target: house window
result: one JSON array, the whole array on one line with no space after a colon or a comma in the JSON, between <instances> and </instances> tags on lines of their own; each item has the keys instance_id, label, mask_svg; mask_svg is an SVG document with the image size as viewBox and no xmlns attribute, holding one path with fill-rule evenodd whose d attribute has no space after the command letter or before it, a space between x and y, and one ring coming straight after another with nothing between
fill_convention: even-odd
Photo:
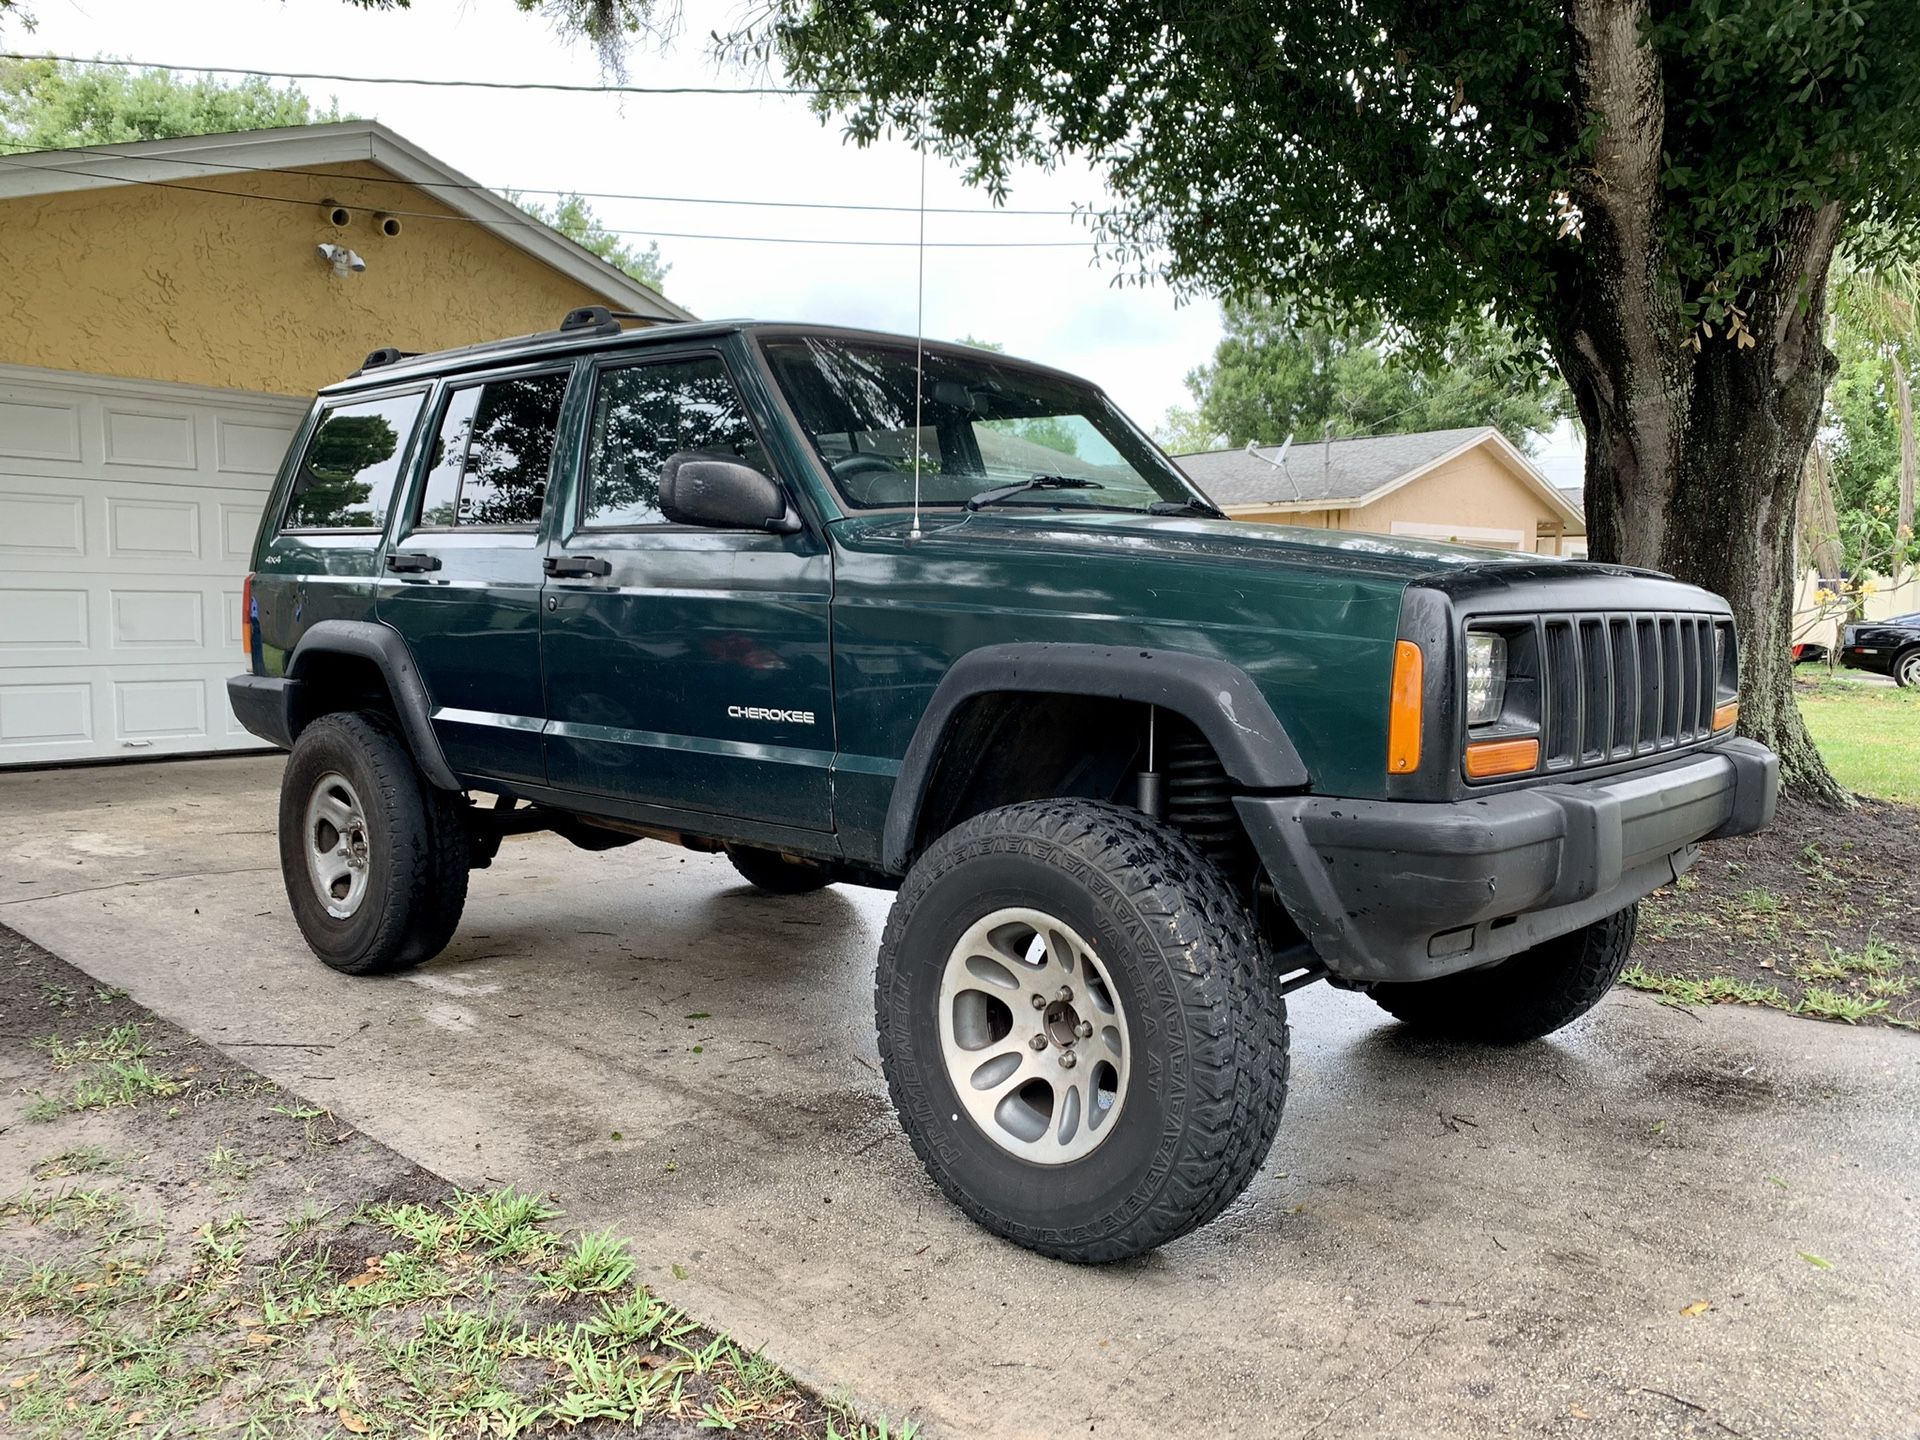
<instances>
[{"instance_id":1,"label":"house window","mask_svg":"<svg viewBox=\"0 0 1920 1440\"><path fill-rule=\"evenodd\" d=\"M425 528L475 527L532 528L539 521L550 476L561 407L567 387L567 374L561 372L488 382L452 390L446 399L423 490L417 524Z\"/></svg>"},{"instance_id":2,"label":"house window","mask_svg":"<svg viewBox=\"0 0 1920 1440\"><path fill-rule=\"evenodd\" d=\"M311 436L295 476L282 527L291 530L346 530L377 531L384 528L407 442L423 404L423 394L413 393L329 405Z\"/></svg>"},{"instance_id":3,"label":"house window","mask_svg":"<svg viewBox=\"0 0 1920 1440\"><path fill-rule=\"evenodd\" d=\"M666 460L682 452L731 455L764 472L772 470L724 364L716 355L702 355L606 370L600 377L591 424L581 524L588 528L621 528L665 524L659 509L659 479Z\"/></svg>"}]
</instances>

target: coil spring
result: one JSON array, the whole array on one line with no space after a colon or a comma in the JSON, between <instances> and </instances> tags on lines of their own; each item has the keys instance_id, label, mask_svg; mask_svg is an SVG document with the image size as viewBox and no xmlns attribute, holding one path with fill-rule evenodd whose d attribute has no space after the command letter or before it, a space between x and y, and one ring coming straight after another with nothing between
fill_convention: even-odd
<instances>
[{"instance_id":1,"label":"coil spring","mask_svg":"<svg viewBox=\"0 0 1920 1440\"><path fill-rule=\"evenodd\" d=\"M1233 806L1230 781L1209 745L1196 734L1167 735L1159 763L1165 776L1166 818L1217 863L1225 865L1238 857L1246 842Z\"/></svg>"}]
</instances>

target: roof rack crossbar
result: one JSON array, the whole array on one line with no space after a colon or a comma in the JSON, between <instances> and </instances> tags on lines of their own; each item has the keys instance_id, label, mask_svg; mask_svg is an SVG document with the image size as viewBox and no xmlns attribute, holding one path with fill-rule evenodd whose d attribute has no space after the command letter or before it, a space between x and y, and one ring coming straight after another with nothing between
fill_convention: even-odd
<instances>
[{"instance_id":1,"label":"roof rack crossbar","mask_svg":"<svg viewBox=\"0 0 1920 1440\"><path fill-rule=\"evenodd\" d=\"M585 331L597 334L621 333L623 320L646 320L650 318L636 312L612 309L601 305L588 305L569 310L558 326L558 333L571 334Z\"/></svg>"}]
</instances>

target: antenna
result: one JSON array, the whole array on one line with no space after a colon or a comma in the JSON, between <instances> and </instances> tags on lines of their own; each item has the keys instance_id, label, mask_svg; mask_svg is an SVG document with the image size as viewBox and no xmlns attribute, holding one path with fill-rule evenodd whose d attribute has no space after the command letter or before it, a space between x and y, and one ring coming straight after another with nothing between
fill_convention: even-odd
<instances>
[{"instance_id":1,"label":"antenna","mask_svg":"<svg viewBox=\"0 0 1920 1440\"><path fill-rule=\"evenodd\" d=\"M915 394L914 425L912 437L914 494L912 523L909 540L921 539L920 507L921 503L921 436L923 377L926 192L926 164L925 117L923 112L921 128L918 223L918 240L916 254Z\"/></svg>"}]
</instances>

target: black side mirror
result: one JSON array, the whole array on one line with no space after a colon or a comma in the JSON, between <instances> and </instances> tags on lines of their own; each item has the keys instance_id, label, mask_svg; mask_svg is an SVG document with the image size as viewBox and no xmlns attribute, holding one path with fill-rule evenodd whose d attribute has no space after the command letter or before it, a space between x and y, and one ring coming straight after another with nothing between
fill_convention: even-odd
<instances>
[{"instance_id":1,"label":"black side mirror","mask_svg":"<svg viewBox=\"0 0 1920 1440\"><path fill-rule=\"evenodd\" d=\"M662 468L658 497L662 514L671 523L711 528L751 530L790 535L802 529L802 522L776 481L733 456L684 452L670 457Z\"/></svg>"}]
</instances>

